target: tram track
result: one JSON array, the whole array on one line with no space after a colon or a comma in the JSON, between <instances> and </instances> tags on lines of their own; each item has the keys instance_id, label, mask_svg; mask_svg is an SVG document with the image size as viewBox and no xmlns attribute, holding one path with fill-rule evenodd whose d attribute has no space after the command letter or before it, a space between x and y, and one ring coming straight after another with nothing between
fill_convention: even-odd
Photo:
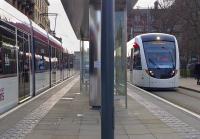
<instances>
[{"instance_id":1,"label":"tram track","mask_svg":"<svg viewBox=\"0 0 200 139\"><path fill-rule=\"evenodd\" d=\"M127 88L128 95L134 100L138 102L138 103L142 105L155 116L160 119L160 120L171 128L176 130L176 131L181 133L184 136L192 135L193 136L188 138L192 138L199 135L200 135L200 123L199 125L200 119L200 115L197 113L170 100L171 99L165 99L167 98L162 96L164 95L158 95L156 93L160 92L160 94L164 92L160 91L147 91L145 90L128 83ZM178 92L182 92L182 90L166 90L165 89L164 94L167 93L171 92L172 96L176 96ZM184 96L187 97L192 97L188 95L187 95ZM193 97L191 98L196 99L195 96L191 96Z\"/></svg>"},{"instance_id":2,"label":"tram track","mask_svg":"<svg viewBox=\"0 0 200 139\"><path fill-rule=\"evenodd\" d=\"M178 88L174 90L161 90L157 91L153 90L154 91L148 91L151 93L155 95L172 103L181 107L198 115L200 115L200 93L196 91L189 90L184 88Z\"/></svg>"},{"instance_id":3,"label":"tram track","mask_svg":"<svg viewBox=\"0 0 200 139\"><path fill-rule=\"evenodd\" d=\"M190 89L181 87L178 87L180 88L176 89L177 92L188 96L198 98L200 102L200 91Z\"/></svg>"},{"instance_id":4,"label":"tram track","mask_svg":"<svg viewBox=\"0 0 200 139\"><path fill-rule=\"evenodd\" d=\"M141 88L137 87L129 83L128 84L136 89L141 91L150 96L172 106L173 107L185 112L186 113L187 113L198 119L200 119L200 93L196 92L196 91L189 90L184 88L179 88L172 90L162 90L154 91L156 90L151 91L149 90L145 90Z\"/></svg>"}]
</instances>

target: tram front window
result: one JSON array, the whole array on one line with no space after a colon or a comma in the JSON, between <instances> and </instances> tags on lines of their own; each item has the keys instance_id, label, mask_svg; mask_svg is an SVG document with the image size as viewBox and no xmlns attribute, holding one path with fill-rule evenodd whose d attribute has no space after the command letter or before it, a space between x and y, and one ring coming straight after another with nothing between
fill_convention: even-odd
<instances>
[{"instance_id":1,"label":"tram front window","mask_svg":"<svg viewBox=\"0 0 200 139\"><path fill-rule=\"evenodd\" d=\"M175 68L176 62L175 44L174 42L160 41L153 41L151 42L143 42L145 55L148 68L150 70L155 74L152 75L156 78L158 78L163 79L172 77L171 73Z\"/></svg>"}]
</instances>

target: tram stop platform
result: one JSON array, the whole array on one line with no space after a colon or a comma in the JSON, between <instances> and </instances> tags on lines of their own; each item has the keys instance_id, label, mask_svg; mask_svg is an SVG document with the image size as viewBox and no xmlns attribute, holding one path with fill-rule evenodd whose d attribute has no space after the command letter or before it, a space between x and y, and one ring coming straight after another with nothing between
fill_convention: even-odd
<instances>
[{"instance_id":1,"label":"tram stop platform","mask_svg":"<svg viewBox=\"0 0 200 139\"><path fill-rule=\"evenodd\" d=\"M0 139L13 139L17 138L34 139L101 139L101 124L100 111L91 109L89 102L88 95L80 93L80 88L79 77L76 76L69 79L49 90L22 104L10 111L0 116ZM181 110L174 107L151 96L140 89L128 84L128 109L125 108L124 100L120 99L115 99L115 139L189 139L200 139L200 121L198 118L194 118Z\"/></svg>"},{"instance_id":2,"label":"tram stop platform","mask_svg":"<svg viewBox=\"0 0 200 139\"><path fill-rule=\"evenodd\" d=\"M194 91L200 92L200 85L197 85L197 80L194 78L189 77L187 78L180 78L180 87Z\"/></svg>"}]
</instances>

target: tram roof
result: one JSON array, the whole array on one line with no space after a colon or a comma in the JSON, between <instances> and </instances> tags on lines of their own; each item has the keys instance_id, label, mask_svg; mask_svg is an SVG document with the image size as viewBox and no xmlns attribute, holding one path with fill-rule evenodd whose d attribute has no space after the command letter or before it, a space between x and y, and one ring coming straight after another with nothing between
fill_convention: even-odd
<instances>
[{"instance_id":1,"label":"tram roof","mask_svg":"<svg viewBox=\"0 0 200 139\"><path fill-rule=\"evenodd\" d=\"M26 16L15 8L9 4L5 1L0 1L0 19L1 19L16 27L21 30L30 34L31 34L31 28L30 21L27 16ZM32 20L32 24L34 32L34 37L39 38L40 38L40 40L47 42L48 40L48 36L49 35L50 40L50 44L63 49L60 42L52 36L49 34L47 32L34 22ZM10 10L7 10L8 9Z\"/></svg>"},{"instance_id":2,"label":"tram roof","mask_svg":"<svg viewBox=\"0 0 200 139\"><path fill-rule=\"evenodd\" d=\"M173 35L162 33L148 33L144 34L138 35L138 37L141 37L143 42L157 40L159 38L160 41L170 41L174 42L175 41L174 37L175 38Z\"/></svg>"}]
</instances>

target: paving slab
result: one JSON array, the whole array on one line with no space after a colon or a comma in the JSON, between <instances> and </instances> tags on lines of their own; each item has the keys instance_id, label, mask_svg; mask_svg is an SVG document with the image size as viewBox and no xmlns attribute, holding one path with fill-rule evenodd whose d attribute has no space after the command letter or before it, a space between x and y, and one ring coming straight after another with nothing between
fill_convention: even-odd
<instances>
[{"instance_id":1,"label":"paving slab","mask_svg":"<svg viewBox=\"0 0 200 139\"><path fill-rule=\"evenodd\" d=\"M80 86L78 81L56 104L55 105L40 122L26 138L28 138L35 133L44 135L45 134L49 134L54 138L63 138L82 139L94 139L98 138L100 139L100 116L99 111L95 111L90 109L89 103L88 100L88 96L87 96L83 94L78 94L77 96L77 92L80 92ZM49 133L48 131L42 130L43 129L51 129L51 126L54 126L54 131ZM67 98L73 98L73 100L65 99ZM48 124L40 124L42 123L46 123ZM47 123L50 123L49 127L47 127L49 124Z\"/></svg>"},{"instance_id":2,"label":"paving slab","mask_svg":"<svg viewBox=\"0 0 200 139\"><path fill-rule=\"evenodd\" d=\"M80 93L80 88L79 79L67 90L64 85L60 90L56 90L54 93L59 95L60 93L60 98L57 100L56 98L52 100L52 103L55 103L44 115L32 129L31 131L26 133L25 139L101 139L101 127L100 110L94 110L89 106L88 95ZM183 138L183 136L164 122L157 116L153 113L146 107L140 103L135 99L128 97L128 109L125 109L123 98L115 101L115 139L176 139ZM34 110L33 107L31 112L27 111L28 113L32 112L43 104L37 105L34 102ZM11 122L8 127L12 127L16 125L17 121L15 121L14 124ZM21 113L26 115L21 117L21 122L26 117L27 113ZM45 98L43 101L44 104L49 98ZM0 123L4 123L4 122L0 120ZM20 117L18 114L18 120ZM7 118L6 121L10 121ZM2 127L0 124L0 130ZM141 103L146 103L145 101ZM25 122L24 126L27 124ZM31 105L28 106L31 108Z\"/></svg>"},{"instance_id":3,"label":"paving slab","mask_svg":"<svg viewBox=\"0 0 200 139\"><path fill-rule=\"evenodd\" d=\"M198 91L199 93L200 91L200 85L197 85L196 81L197 82L195 78L191 78L187 77L189 78L180 78L180 85L181 87L189 89Z\"/></svg>"},{"instance_id":4,"label":"paving slab","mask_svg":"<svg viewBox=\"0 0 200 139\"><path fill-rule=\"evenodd\" d=\"M158 139L151 134L144 134L142 135L132 135L131 134L130 139Z\"/></svg>"}]
</instances>

